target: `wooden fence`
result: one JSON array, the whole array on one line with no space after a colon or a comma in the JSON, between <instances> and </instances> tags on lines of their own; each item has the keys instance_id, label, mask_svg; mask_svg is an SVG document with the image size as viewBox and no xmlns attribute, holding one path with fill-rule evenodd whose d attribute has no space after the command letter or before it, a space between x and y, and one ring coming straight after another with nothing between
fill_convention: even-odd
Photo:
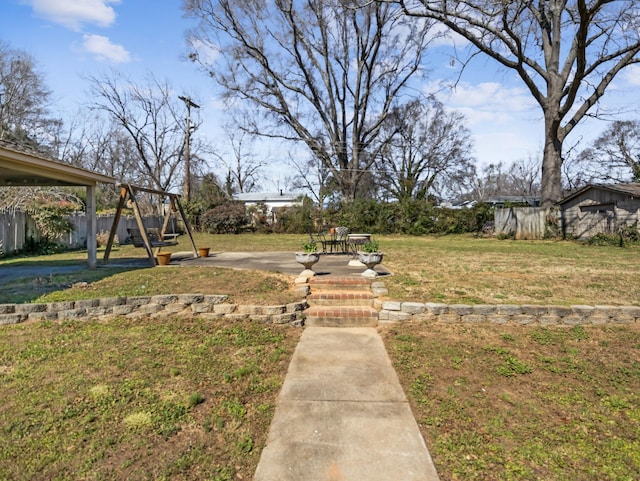
<instances>
[{"instance_id":1,"label":"wooden fence","mask_svg":"<svg viewBox=\"0 0 640 481\"><path fill-rule=\"evenodd\" d=\"M547 223L550 213L550 209L537 207L511 207L513 208L494 209L495 234L498 236L509 236L513 235L517 240L534 239L543 239L546 231Z\"/></svg>"},{"instance_id":2,"label":"wooden fence","mask_svg":"<svg viewBox=\"0 0 640 481\"><path fill-rule=\"evenodd\" d=\"M41 238L35 223L28 213L17 209L2 209L0 213L0 255L14 253L20 251L30 237L36 240ZM87 230L86 214L78 213L68 217L74 227L73 231L55 241L69 248L86 248ZM121 216L117 231L118 240L123 243L128 237L127 228L138 228L135 216ZM115 215L97 215L97 233L110 232ZM144 216L143 221L146 228L161 228L163 223L163 215ZM169 231L181 231L181 226L169 224Z\"/></svg>"},{"instance_id":3,"label":"wooden fence","mask_svg":"<svg viewBox=\"0 0 640 481\"><path fill-rule=\"evenodd\" d=\"M35 232L35 225L29 216L23 211L16 209L1 209L0 214L0 253L6 254L16 252L22 248L30 233L33 235Z\"/></svg>"}]
</instances>

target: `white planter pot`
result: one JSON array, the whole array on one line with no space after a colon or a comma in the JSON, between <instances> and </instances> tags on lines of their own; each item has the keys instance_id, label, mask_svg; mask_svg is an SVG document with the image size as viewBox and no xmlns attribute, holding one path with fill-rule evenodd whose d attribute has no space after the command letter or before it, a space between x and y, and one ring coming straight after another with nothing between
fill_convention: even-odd
<instances>
[{"instance_id":1,"label":"white planter pot","mask_svg":"<svg viewBox=\"0 0 640 481\"><path fill-rule=\"evenodd\" d=\"M297 252L295 254L296 258L296 262L302 264L305 268L299 277L311 277L315 276L315 272L312 270L312 266L318 262L320 257L319 253L311 253Z\"/></svg>"},{"instance_id":2,"label":"white planter pot","mask_svg":"<svg viewBox=\"0 0 640 481\"><path fill-rule=\"evenodd\" d=\"M363 252L359 252L358 257L359 261L363 263L367 268L361 275L367 277L375 277L379 274L373 269L376 265L382 262L383 257L383 253L377 252L371 253Z\"/></svg>"}]
</instances>

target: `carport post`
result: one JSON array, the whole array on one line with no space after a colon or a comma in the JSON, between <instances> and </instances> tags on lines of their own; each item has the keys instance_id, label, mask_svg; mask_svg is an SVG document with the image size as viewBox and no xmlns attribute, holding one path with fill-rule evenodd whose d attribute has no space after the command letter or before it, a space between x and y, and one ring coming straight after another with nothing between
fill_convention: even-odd
<instances>
[{"instance_id":1,"label":"carport post","mask_svg":"<svg viewBox=\"0 0 640 481\"><path fill-rule=\"evenodd\" d=\"M86 207L87 237L86 241L88 258L88 266L91 270L97 268L97 229L96 206L96 184L86 186Z\"/></svg>"}]
</instances>

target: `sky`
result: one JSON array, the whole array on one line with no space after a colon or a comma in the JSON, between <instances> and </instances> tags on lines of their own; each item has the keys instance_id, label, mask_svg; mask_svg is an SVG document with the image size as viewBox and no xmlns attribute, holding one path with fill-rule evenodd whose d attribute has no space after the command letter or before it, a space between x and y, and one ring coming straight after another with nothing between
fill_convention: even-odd
<instances>
[{"instance_id":1,"label":"sky","mask_svg":"<svg viewBox=\"0 0 640 481\"><path fill-rule=\"evenodd\" d=\"M8 42L11 47L24 50L32 55L53 94L53 108L67 118L89 101L87 75L99 75L116 69L135 82L143 83L145 75L152 73L159 79L165 79L176 89L176 95L189 95L201 105L202 124L196 133L219 145L225 140L219 126L226 120L215 84L193 64L185 60L185 32L192 24L183 14L179 0L0 0L0 40ZM475 145L475 156L479 166L500 162L508 164L514 161L541 157L543 142L541 112L520 80L509 71L501 70L490 60L479 56L464 72L454 90L442 88L442 82L449 82L457 76L457 69L451 65L450 45L441 43L429 54L429 80L424 86L425 91L439 91L438 96L445 106L465 114ZM627 111L626 118L637 119L640 106L640 69L629 69L615 81L605 99L607 106L623 106ZM601 121L591 120L577 128L568 143L582 138L584 147L608 126ZM281 180L271 178L269 182L273 188Z\"/></svg>"}]
</instances>

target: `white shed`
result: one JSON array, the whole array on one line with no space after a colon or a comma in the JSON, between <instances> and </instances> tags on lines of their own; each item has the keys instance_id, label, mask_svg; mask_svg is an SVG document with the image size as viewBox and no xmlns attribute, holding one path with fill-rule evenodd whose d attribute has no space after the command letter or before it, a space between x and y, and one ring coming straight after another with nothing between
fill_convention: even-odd
<instances>
[{"instance_id":1,"label":"white shed","mask_svg":"<svg viewBox=\"0 0 640 481\"><path fill-rule=\"evenodd\" d=\"M277 192L255 193L241 193L233 195L233 199L242 202L248 207L262 204L266 206L266 214L272 219L276 216L279 209L292 206L301 205L304 194L298 193L289 193L281 191Z\"/></svg>"}]
</instances>

